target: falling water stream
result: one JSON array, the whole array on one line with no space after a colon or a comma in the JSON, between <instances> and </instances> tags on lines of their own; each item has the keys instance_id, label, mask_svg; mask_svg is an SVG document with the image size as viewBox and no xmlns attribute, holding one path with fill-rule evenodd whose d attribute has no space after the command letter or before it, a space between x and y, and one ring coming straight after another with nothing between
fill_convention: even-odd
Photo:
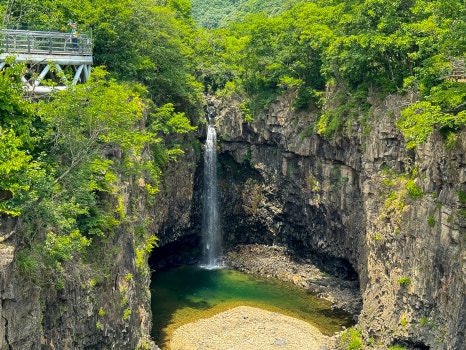
<instances>
[{"instance_id":1,"label":"falling water stream","mask_svg":"<svg viewBox=\"0 0 466 350\"><path fill-rule=\"evenodd\" d=\"M218 198L217 173L216 133L215 128L209 119L207 135L205 146L204 165L204 173L203 194L202 205L203 209L202 216L203 257L201 266L208 269L218 268L222 266L221 259L221 229L218 208L219 202Z\"/></svg>"}]
</instances>

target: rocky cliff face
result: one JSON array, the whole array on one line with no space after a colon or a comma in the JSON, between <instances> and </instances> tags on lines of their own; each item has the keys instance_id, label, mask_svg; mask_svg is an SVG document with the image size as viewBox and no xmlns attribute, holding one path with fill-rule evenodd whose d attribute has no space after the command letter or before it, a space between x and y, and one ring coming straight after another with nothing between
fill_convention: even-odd
<instances>
[{"instance_id":1,"label":"rocky cliff face","mask_svg":"<svg viewBox=\"0 0 466 350\"><path fill-rule=\"evenodd\" d=\"M435 349L460 349L465 340L466 240L466 132L461 134L455 147L446 149L439 134L434 134L427 143L411 151L406 150L403 138L393 124L401 111L415 96L388 96L384 101L373 101L368 124L363 126L356 122L346 126L345 135L328 142L312 131L313 113L297 113L292 109L290 97L281 97L250 123L243 122L240 103L211 100L209 104L216 112L217 133L220 138L221 185L225 238L227 243L260 243L285 245L301 256L309 256L332 272L348 278L357 272L364 306L358 320L366 339L376 345L397 344Z\"/></svg>"},{"instance_id":2,"label":"rocky cliff face","mask_svg":"<svg viewBox=\"0 0 466 350\"><path fill-rule=\"evenodd\" d=\"M118 228L110 238L94 240L91 250L85 256L77 257L61 265L37 270L32 265L19 267L21 256L25 251L21 237L23 230L21 222L2 218L0 252L0 350L49 349L153 349L154 345L150 338L151 317L149 284L150 280L149 270L145 260L141 260L137 255L145 249L146 241L130 222ZM132 210L141 200L142 189L129 185L123 195L123 202L128 209L126 215L131 218L135 215L145 215L144 211L137 212Z\"/></svg>"}]
</instances>

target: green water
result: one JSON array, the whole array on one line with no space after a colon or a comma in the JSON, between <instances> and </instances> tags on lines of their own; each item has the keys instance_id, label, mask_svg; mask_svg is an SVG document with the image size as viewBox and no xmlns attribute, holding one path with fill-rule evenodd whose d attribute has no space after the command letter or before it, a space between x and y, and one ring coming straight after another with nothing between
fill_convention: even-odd
<instances>
[{"instance_id":1,"label":"green water","mask_svg":"<svg viewBox=\"0 0 466 350\"><path fill-rule=\"evenodd\" d=\"M250 275L236 271L226 269L208 270L190 266L183 266L154 273L151 286L152 296L153 328L152 335L159 346L163 349L168 343L172 332L181 325L205 318L239 305L248 305L282 313L305 320L317 327L325 334L330 335L352 325L353 321L349 315L339 310L331 310L331 304L297 287L292 284Z\"/></svg>"}]
</instances>

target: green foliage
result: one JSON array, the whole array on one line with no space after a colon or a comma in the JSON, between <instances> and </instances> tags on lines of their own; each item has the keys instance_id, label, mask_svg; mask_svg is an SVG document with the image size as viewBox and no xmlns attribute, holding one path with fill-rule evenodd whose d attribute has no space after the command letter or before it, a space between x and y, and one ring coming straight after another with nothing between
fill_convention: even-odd
<instances>
[{"instance_id":1,"label":"green foliage","mask_svg":"<svg viewBox=\"0 0 466 350\"><path fill-rule=\"evenodd\" d=\"M297 91L296 108L325 107L317 126L318 132L328 139L352 124L351 119L365 120L369 106L367 97L368 91L378 92L381 98L388 93L413 89L421 93L422 99L406 109L397 124L405 136L409 149L424 141L435 130L439 130L445 138L447 147L454 147L457 138L455 133L465 125L466 84L445 79L450 69L450 57L464 59L466 30L465 4L456 0L447 5L444 1L394 1L387 3L370 0L349 3L341 0L304 2L242 1L224 1L193 2L193 11L200 22L214 20L206 27L214 27L220 22L215 10L222 8L230 19L235 17L232 7L250 6L250 11L241 23L230 24L227 28L202 33L201 44L195 49L202 62L197 76L204 82L206 91L215 92L228 86L229 91L244 92L249 95L251 111L266 107L278 94L289 91ZM322 96L326 85L345 91L345 97L337 101L326 101ZM269 9L280 9L261 13L255 12L266 2ZM204 11L207 6L213 11Z\"/></svg>"},{"instance_id":2,"label":"green foliage","mask_svg":"<svg viewBox=\"0 0 466 350\"><path fill-rule=\"evenodd\" d=\"M402 277L398 279L397 282L398 283L402 286L407 286L411 284L411 280L409 278L405 277Z\"/></svg>"},{"instance_id":3,"label":"green foliage","mask_svg":"<svg viewBox=\"0 0 466 350\"><path fill-rule=\"evenodd\" d=\"M299 95L298 108L306 108L310 104L318 101L320 97L319 91L324 87L325 82L320 71L322 60L321 56L326 45L331 39L332 33L330 26L335 24L333 14L339 11L337 7L328 6L321 8L312 3L302 3L276 17L267 17L263 15L249 16L245 23L233 25L228 29L224 29L211 32L206 38L207 42L196 50L197 54L203 59L202 79L208 84L208 88L218 89L227 86L226 76L231 81L235 81L235 86L241 85L244 91L251 96L251 110L262 108L272 101L278 93L297 89Z\"/></svg>"},{"instance_id":4,"label":"green foliage","mask_svg":"<svg viewBox=\"0 0 466 350\"><path fill-rule=\"evenodd\" d=\"M78 24L79 32L92 34L93 42L93 56L95 65L105 65L112 75L120 80L136 81L145 85L151 94L152 100L158 104L173 102L179 109L194 110L199 101L199 86L193 82L192 76L193 70L190 45L194 34L194 27L190 16L191 8L188 0L153 1L145 0L123 0L119 1L107 0L96 1L88 0L77 1L65 0L57 4L56 1L46 0L39 2L32 0L12 0L5 6L4 23L11 27L27 27L33 29L60 31L68 31L66 24L70 18Z\"/></svg>"},{"instance_id":5,"label":"green foliage","mask_svg":"<svg viewBox=\"0 0 466 350\"><path fill-rule=\"evenodd\" d=\"M359 329L351 327L346 331L340 335L339 341L339 346L345 349L350 350L354 350L363 349L363 344L361 331Z\"/></svg>"},{"instance_id":6,"label":"green foliage","mask_svg":"<svg viewBox=\"0 0 466 350\"><path fill-rule=\"evenodd\" d=\"M24 150L22 149L23 143L21 139L17 136L13 130L4 130L0 125L0 187L4 193L3 197L13 197L19 190L27 191L29 188L29 184L26 180L26 174L29 169L34 166L31 162L32 157ZM12 208L7 204L1 202L0 207L0 212L12 215L19 215L18 209Z\"/></svg>"},{"instance_id":7,"label":"green foliage","mask_svg":"<svg viewBox=\"0 0 466 350\"><path fill-rule=\"evenodd\" d=\"M174 104L168 103L156 109L151 115L150 121L152 130L157 133L161 133L165 135L180 134L187 133L193 131L197 129L197 127L191 125L189 119L184 115L186 114L181 112L179 113L175 112Z\"/></svg>"},{"instance_id":8,"label":"green foliage","mask_svg":"<svg viewBox=\"0 0 466 350\"><path fill-rule=\"evenodd\" d=\"M245 102L241 104L242 117L244 122L249 123L254 121L254 118L250 109L249 103Z\"/></svg>"},{"instance_id":9,"label":"green foliage","mask_svg":"<svg viewBox=\"0 0 466 350\"><path fill-rule=\"evenodd\" d=\"M436 222L435 218L431 215L430 216L429 215L427 219L427 223L430 227L434 227L436 223Z\"/></svg>"},{"instance_id":10,"label":"green foliage","mask_svg":"<svg viewBox=\"0 0 466 350\"><path fill-rule=\"evenodd\" d=\"M340 130L343 124L343 121L340 115L335 111L330 111L320 116L320 118L317 124L317 133L323 136L327 139L330 139L336 132Z\"/></svg>"},{"instance_id":11,"label":"green foliage","mask_svg":"<svg viewBox=\"0 0 466 350\"><path fill-rule=\"evenodd\" d=\"M145 238L144 242L142 247L138 247L135 249L136 261L136 267L141 268L145 266L147 258L152 251L157 245L158 238L157 237L153 235L149 235L149 236Z\"/></svg>"},{"instance_id":12,"label":"green foliage","mask_svg":"<svg viewBox=\"0 0 466 350\"><path fill-rule=\"evenodd\" d=\"M36 110L41 119L41 125L43 136L43 147L47 146L47 155L41 159L49 175L48 183L38 189L38 201L30 203L28 216L35 216L35 224L44 227L52 227L53 234L47 236L51 248L45 251L58 260L67 260L71 258L71 249L61 248L69 245L78 251L77 246L73 245L75 232L89 236L104 236L119 224L119 219L124 218L117 206L113 211L108 207L111 202L105 205L98 202L99 194L106 193L109 197L119 192L116 173L143 178L146 186L157 187L159 171L148 156L140 157L149 145L158 141L152 134L139 126L143 118L144 103L136 93L108 78L104 71L95 68L92 80L87 84L76 86L69 90L58 92L49 100L43 100L36 104ZM121 162L115 163L104 155L110 150L121 152L122 156ZM120 213L117 219L114 213ZM53 193L61 193L54 197Z\"/></svg>"},{"instance_id":13,"label":"green foliage","mask_svg":"<svg viewBox=\"0 0 466 350\"><path fill-rule=\"evenodd\" d=\"M466 204L466 191L459 190L457 193L458 194L458 198L460 202L460 203L465 204Z\"/></svg>"},{"instance_id":14,"label":"green foliage","mask_svg":"<svg viewBox=\"0 0 466 350\"><path fill-rule=\"evenodd\" d=\"M405 206L403 193L395 192L396 191L391 191L384 205L385 208L388 209L394 210L396 212L401 212L404 208Z\"/></svg>"},{"instance_id":15,"label":"green foliage","mask_svg":"<svg viewBox=\"0 0 466 350\"><path fill-rule=\"evenodd\" d=\"M425 142L434 129L439 129L449 134L451 132L457 130L462 126L466 125L466 111L459 112L458 114L454 115L442 112L442 107L438 105L434 105L428 101L421 101L413 104L402 111L402 117L396 122L396 126L401 130L405 137L407 142L407 148L413 148L419 144ZM466 95L465 93L464 98L466 103ZM464 84L466 90L466 84Z\"/></svg>"},{"instance_id":16,"label":"green foliage","mask_svg":"<svg viewBox=\"0 0 466 350\"><path fill-rule=\"evenodd\" d=\"M185 0L61 1L59 6L53 1L13 0L1 5L4 22L11 27L60 30L69 18L77 21L81 32L93 32L95 63L105 65L110 73L95 68L88 84L72 87L32 106L24 97L20 79L21 65L13 65L0 73L0 213L22 215L28 226L23 240L40 242L37 246L31 244L30 257L17 255L22 271L32 271L45 264L40 258L38 246L58 263L71 259L93 241L104 238L123 222L129 221L123 201L121 181L137 183L150 194L156 194L162 167L171 159L176 159L182 152L183 135L196 129L190 125L197 116L202 82L205 92L231 96L247 94L248 104L243 106L245 121L251 121L256 110L265 107L280 94L293 94L297 97L294 106L299 109L319 109L315 130L329 140L355 121L367 121L369 106L368 91L380 93L382 97L388 93L412 90L419 93L421 99L403 111L396 125L405 136L408 148L417 147L436 129L444 136L448 147L454 147L458 133L466 124L466 83L446 78L452 69L450 58L464 59L466 50L466 4L460 0L375 1L313 0L192 1ZM399 230L406 193L417 199L423 195L412 179L397 179L398 188L389 189L383 215L391 215L395 230ZM135 251L138 267L142 265L155 242L145 242ZM195 28L190 13L202 27L223 27L208 31ZM460 203L466 203L464 192L458 192Z\"/></svg>"},{"instance_id":17,"label":"green foliage","mask_svg":"<svg viewBox=\"0 0 466 350\"><path fill-rule=\"evenodd\" d=\"M184 20L191 21L191 15L192 9L191 5L190 0L167 0L167 4L169 8L173 9L177 15L182 17Z\"/></svg>"},{"instance_id":18,"label":"green foliage","mask_svg":"<svg viewBox=\"0 0 466 350\"><path fill-rule=\"evenodd\" d=\"M323 92L310 87L299 88L297 97L293 105L297 110L306 110L313 106L318 107L316 108L321 108L323 103Z\"/></svg>"},{"instance_id":19,"label":"green foliage","mask_svg":"<svg viewBox=\"0 0 466 350\"><path fill-rule=\"evenodd\" d=\"M405 187L407 190L409 195L413 198L422 198L424 194L422 190L418 187L416 186L414 180L412 179L410 179L406 182Z\"/></svg>"},{"instance_id":20,"label":"green foliage","mask_svg":"<svg viewBox=\"0 0 466 350\"><path fill-rule=\"evenodd\" d=\"M135 349L138 350L150 350L151 346L146 343L147 342L142 342L140 346L137 348Z\"/></svg>"},{"instance_id":21,"label":"green foliage","mask_svg":"<svg viewBox=\"0 0 466 350\"><path fill-rule=\"evenodd\" d=\"M393 346L389 346L388 349L391 350L405 350L406 348L402 346L396 345L391 345Z\"/></svg>"},{"instance_id":22,"label":"green foliage","mask_svg":"<svg viewBox=\"0 0 466 350\"><path fill-rule=\"evenodd\" d=\"M51 232L47 234L45 243L44 248L48 255L54 260L62 262L70 260L73 258L74 254L78 254L82 252L85 248L91 244L91 240L81 235L81 234L78 230L74 230L68 235L57 235Z\"/></svg>"},{"instance_id":23,"label":"green foliage","mask_svg":"<svg viewBox=\"0 0 466 350\"><path fill-rule=\"evenodd\" d=\"M65 287L64 281L60 279L55 283L55 289L58 290L63 290Z\"/></svg>"},{"instance_id":24,"label":"green foliage","mask_svg":"<svg viewBox=\"0 0 466 350\"><path fill-rule=\"evenodd\" d=\"M425 316L421 318L419 322L419 324L423 327L427 326L429 321L427 317Z\"/></svg>"},{"instance_id":25,"label":"green foliage","mask_svg":"<svg viewBox=\"0 0 466 350\"><path fill-rule=\"evenodd\" d=\"M145 244L145 252L149 255L152 251L157 245L158 238L156 236L152 235L151 235L146 239Z\"/></svg>"},{"instance_id":26,"label":"green foliage","mask_svg":"<svg viewBox=\"0 0 466 350\"><path fill-rule=\"evenodd\" d=\"M26 222L23 239L30 248L18 253L18 269L40 284L62 285L63 279L52 277L61 275L62 264L75 258L79 259L97 237L107 237L122 221L127 220L121 193L121 181L135 181L150 194L156 193L162 164L181 153L179 146L171 143L169 150L164 144L163 137L169 137L174 141L178 135L194 131L184 113L175 111L173 104L167 104L149 113L152 104L142 99L138 93L141 87L119 84L102 69L95 68L91 80L85 84L69 87L35 103L22 98L23 90L13 84L18 73L13 66L0 73L0 113L0 176L0 211L10 215L21 215L22 221ZM156 243L156 237L152 236L145 241L144 254L149 254Z\"/></svg>"},{"instance_id":27,"label":"green foliage","mask_svg":"<svg viewBox=\"0 0 466 350\"><path fill-rule=\"evenodd\" d=\"M123 320L126 320L124 321L128 320L131 315L132 311L131 309L125 309L123 315Z\"/></svg>"},{"instance_id":28,"label":"green foliage","mask_svg":"<svg viewBox=\"0 0 466 350\"><path fill-rule=\"evenodd\" d=\"M35 152L39 137L34 134L34 115L31 106L27 100L23 99L23 91L19 82L20 73L24 67L20 65L14 66L5 69L0 72L0 213L17 216L21 213L25 201L36 194L31 188L34 182L42 180L45 175L39 164L32 154Z\"/></svg>"},{"instance_id":29,"label":"green foliage","mask_svg":"<svg viewBox=\"0 0 466 350\"><path fill-rule=\"evenodd\" d=\"M243 21L246 16L257 13L265 13L269 15L274 15L279 13L293 4L299 2L299 0L214 0L191 0L193 11L193 18L198 25L204 28L210 28L225 27L232 23Z\"/></svg>"},{"instance_id":30,"label":"green foliage","mask_svg":"<svg viewBox=\"0 0 466 350\"><path fill-rule=\"evenodd\" d=\"M30 252L25 251L21 251L17 254L16 259L16 261L19 271L27 275L32 275L39 267L39 263L35 256L34 256L28 253Z\"/></svg>"},{"instance_id":31,"label":"green foliage","mask_svg":"<svg viewBox=\"0 0 466 350\"><path fill-rule=\"evenodd\" d=\"M102 316L106 315L106 313L102 307L100 307L98 313L99 317L104 317Z\"/></svg>"}]
</instances>

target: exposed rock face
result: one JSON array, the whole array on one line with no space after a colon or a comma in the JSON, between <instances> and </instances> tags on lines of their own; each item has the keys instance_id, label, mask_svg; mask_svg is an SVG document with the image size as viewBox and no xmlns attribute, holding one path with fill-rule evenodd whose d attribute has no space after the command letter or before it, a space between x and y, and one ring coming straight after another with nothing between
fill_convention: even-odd
<instances>
[{"instance_id":1,"label":"exposed rock face","mask_svg":"<svg viewBox=\"0 0 466 350\"><path fill-rule=\"evenodd\" d=\"M427 143L407 152L401 135L393 125L401 109L410 102L411 96L390 96L381 102L373 102L368 128L355 122L347 127L346 136L328 142L313 132L314 116L310 113L295 113L290 97L282 96L251 123L242 122L240 103L210 100L210 107L216 111L217 134L219 138L219 178L224 236L227 247L243 243L258 243L281 246L335 275L350 279L358 275L363 304L359 319L367 340L372 336L376 345L398 344L455 350L463 348L466 325L466 202L466 134L463 130L454 149L445 149L440 134L434 134ZM16 235L9 236L14 229L13 223L2 219L0 229L0 298L0 350L31 349L132 349L142 345L153 346L149 339L151 317L148 267L138 263L136 253L145 243L133 226L121 227L112 238L100 244L88 262L65 266L67 276L60 285L38 286L20 275L16 265L21 243ZM138 195L137 184L129 184L124 203L129 215L154 219L149 229L160 237L160 245L167 247L180 241L188 242L195 251L199 240L201 209L199 156L193 149L187 151L185 159L171 165L167 170L156 202L148 205ZM183 257L175 247L176 254L168 254L160 259L176 258L184 262L192 258L191 250ZM97 265L106 268L104 275L93 270ZM152 255L155 261L162 250L156 250Z\"/></svg>"},{"instance_id":2,"label":"exposed rock face","mask_svg":"<svg viewBox=\"0 0 466 350\"><path fill-rule=\"evenodd\" d=\"M400 112L415 96L390 96L380 102L374 102L370 112L369 125L364 128L356 122L346 128L345 136L328 142L312 131L313 113L294 113L288 97L281 97L251 123L243 123L239 103L210 101L217 111L217 133L221 139L221 185L225 238L227 243L259 243L284 245L301 255L318 260L332 272L349 277L354 271L344 262L349 262L359 276L363 307L358 323L365 329L365 338L373 337L376 344L387 345L396 343L408 346L428 346L432 349L460 349L465 342L466 316L466 253L465 244L466 218L463 194L466 189L466 133L462 133L454 149L445 149L440 134L434 134L427 143L412 151L406 150L403 137L393 124Z\"/></svg>"},{"instance_id":3,"label":"exposed rock face","mask_svg":"<svg viewBox=\"0 0 466 350\"><path fill-rule=\"evenodd\" d=\"M136 252L144 243L131 225L125 225L119 228L112 237L101 241L95 239L92 251L84 259L76 258L67 263L41 271L41 275L32 276L27 272L18 268L18 256L21 252L22 245L20 239L22 230L19 224L12 227L11 220L3 220L0 237L7 237L3 234L13 229L16 233L0 244L0 350L49 349L157 349L150 338L151 315L149 286L150 280L149 270L144 261L138 264ZM129 205L133 191L128 191L124 202Z\"/></svg>"}]
</instances>

